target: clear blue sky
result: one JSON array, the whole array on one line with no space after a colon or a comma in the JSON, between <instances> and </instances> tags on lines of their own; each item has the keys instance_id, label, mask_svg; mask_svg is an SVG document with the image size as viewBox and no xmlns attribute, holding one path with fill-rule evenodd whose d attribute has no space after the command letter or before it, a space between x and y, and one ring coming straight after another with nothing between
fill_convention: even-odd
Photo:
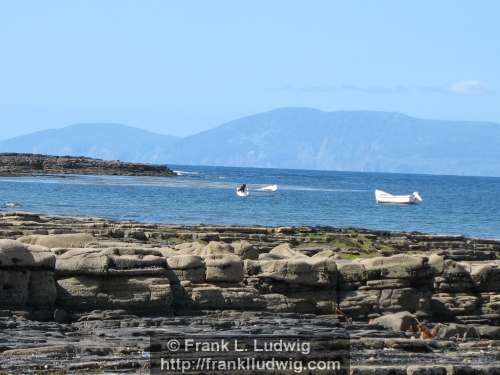
<instances>
[{"instance_id":1,"label":"clear blue sky","mask_svg":"<svg viewBox=\"0 0 500 375\"><path fill-rule=\"evenodd\" d=\"M238 117L283 106L307 106L326 110L357 109L396 111L427 118L500 121L500 22L500 1L469 2L447 1L216 1L45 1L3 1L0 10L0 139L41 129L60 127L79 122L119 122L166 134L188 135Z\"/></svg>"}]
</instances>

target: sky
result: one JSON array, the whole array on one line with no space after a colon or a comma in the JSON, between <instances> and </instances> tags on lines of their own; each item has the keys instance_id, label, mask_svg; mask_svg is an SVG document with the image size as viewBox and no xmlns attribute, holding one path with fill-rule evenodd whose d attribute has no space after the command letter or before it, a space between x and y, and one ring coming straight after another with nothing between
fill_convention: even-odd
<instances>
[{"instance_id":1,"label":"sky","mask_svg":"<svg viewBox=\"0 0 500 375\"><path fill-rule=\"evenodd\" d=\"M149 0L21 1L1 2L0 11L0 139L49 128L56 128L83 122L117 122L165 134L185 136L213 127L236 118L280 107L310 107L325 110L370 110L395 111L418 117L438 119L500 121L500 24L498 18L500 3L494 0L477 2L437 1L331 1L258 0L250 1L155 1Z\"/></svg>"}]
</instances>

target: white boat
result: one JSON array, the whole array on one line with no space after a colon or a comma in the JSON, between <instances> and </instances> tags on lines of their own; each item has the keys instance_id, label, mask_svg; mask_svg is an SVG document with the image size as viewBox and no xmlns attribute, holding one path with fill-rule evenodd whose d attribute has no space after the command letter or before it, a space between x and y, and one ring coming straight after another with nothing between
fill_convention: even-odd
<instances>
[{"instance_id":1,"label":"white boat","mask_svg":"<svg viewBox=\"0 0 500 375\"><path fill-rule=\"evenodd\" d=\"M274 192L278 190L278 185L274 184L273 185L265 186L258 189L259 190L263 191Z\"/></svg>"},{"instance_id":2,"label":"white boat","mask_svg":"<svg viewBox=\"0 0 500 375\"><path fill-rule=\"evenodd\" d=\"M393 195L389 193L379 190L375 190L375 196L377 203L382 203L405 204L417 204L422 202L423 200L418 192L414 192L408 195Z\"/></svg>"},{"instance_id":3,"label":"white boat","mask_svg":"<svg viewBox=\"0 0 500 375\"><path fill-rule=\"evenodd\" d=\"M242 190L240 186L237 186L236 189L236 194L241 197L247 197L249 195L249 191L248 188L246 188Z\"/></svg>"},{"instance_id":4,"label":"white boat","mask_svg":"<svg viewBox=\"0 0 500 375\"><path fill-rule=\"evenodd\" d=\"M236 194L241 197L245 197L249 195L249 194L248 190L244 191L236 190Z\"/></svg>"},{"instance_id":5,"label":"white boat","mask_svg":"<svg viewBox=\"0 0 500 375\"><path fill-rule=\"evenodd\" d=\"M19 205L21 204L14 202L7 202L6 204L5 202L5 207L9 208L13 208L21 206Z\"/></svg>"}]
</instances>

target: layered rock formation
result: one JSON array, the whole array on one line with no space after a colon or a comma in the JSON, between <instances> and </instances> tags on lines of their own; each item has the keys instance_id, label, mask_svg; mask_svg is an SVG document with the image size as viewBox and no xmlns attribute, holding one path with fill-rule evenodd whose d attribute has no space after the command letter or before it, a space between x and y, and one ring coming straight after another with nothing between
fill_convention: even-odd
<instances>
[{"instance_id":1,"label":"layered rock formation","mask_svg":"<svg viewBox=\"0 0 500 375\"><path fill-rule=\"evenodd\" d=\"M36 154L8 153L0 153L0 176L16 176L54 174L109 175L132 176L172 176L176 174L165 166L159 165L113 161L74 156L52 156Z\"/></svg>"},{"instance_id":2,"label":"layered rock formation","mask_svg":"<svg viewBox=\"0 0 500 375\"><path fill-rule=\"evenodd\" d=\"M38 311L52 311L57 296L56 289L56 285L54 272L55 256L48 248L34 245L26 245L18 241L3 239L0 242L0 306L5 309L11 309L28 308Z\"/></svg>"},{"instance_id":3,"label":"layered rock formation","mask_svg":"<svg viewBox=\"0 0 500 375\"><path fill-rule=\"evenodd\" d=\"M286 228L159 225L65 217L46 217L25 213L3 213L0 218L0 276L0 325L10 328L2 334L5 345L1 348L0 363L24 364L33 353L45 358L55 356L54 368L73 366L80 369L121 367L132 372L147 362L138 352L148 347L138 345L157 329L163 332L175 328L177 333L215 332L276 332L278 321L284 332L334 333L342 328L351 334L353 374L373 374L375 363L387 373L461 374L465 373L494 374L500 363L497 356L500 341L500 241L456 237L327 228ZM97 340L100 344L90 349L65 335L50 334L40 342L34 332L74 332L69 336L81 340ZM25 339L15 341L13 334L22 329L31 332ZM136 349L123 352L123 342ZM439 360L440 366L427 366Z\"/></svg>"},{"instance_id":4,"label":"layered rock formation","mask_svg":"<svg viewBox=\"0 0 500 375\"><path fill-rule=\"evenodd\" d=\"M160 252L145 249L123 248L112 248L102 249L70 249L66 251L59 249L60 254L57 258L56 267L58 290L57 303L59 307L70 310L79 311L91 311L97 309L126 309L132 312L155 312L164 313L170 311L172 296L169 279L167 278L166 263Z\"/></svg>"}]
</instances>

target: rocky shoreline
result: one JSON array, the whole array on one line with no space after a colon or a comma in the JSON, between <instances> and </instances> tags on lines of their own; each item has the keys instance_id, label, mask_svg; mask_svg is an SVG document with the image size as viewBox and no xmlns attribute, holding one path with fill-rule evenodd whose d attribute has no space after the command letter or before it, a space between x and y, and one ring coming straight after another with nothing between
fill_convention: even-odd
<instances>
[{"instance_id":1,"label":"rocky shoreline","mask_svg":"<svg viewBox=\"0 0 500 375\"><path fill-rule=\"evenodd\" d=\"M0 153L0 176L25 176L55 174L105 175L128 176L173 176L176 174L166 166L149 164L121 162L122 161L109 161L85 157L71 156L52 156L37 154L9 153Z\"/></svg>"},{"instance_id":2,"label":"rocky shoreline","mask_svg":"<svg viewBox=\"0 0 500 375\"><path fill-rule=\"evenodd\" d=\"M0 213L0 368L8 373L50 372L57 373L115 372L126 373L147 372L150 365L151 338L160 335L202 334L216 336L259 334L322 336L346 331L350 338L351 374L451 375L500 374L500 241L449 236L319 227L261 227L197 225L162 225L65 216L47 216L18 212Z\"/></svg>"}]
</instances>

